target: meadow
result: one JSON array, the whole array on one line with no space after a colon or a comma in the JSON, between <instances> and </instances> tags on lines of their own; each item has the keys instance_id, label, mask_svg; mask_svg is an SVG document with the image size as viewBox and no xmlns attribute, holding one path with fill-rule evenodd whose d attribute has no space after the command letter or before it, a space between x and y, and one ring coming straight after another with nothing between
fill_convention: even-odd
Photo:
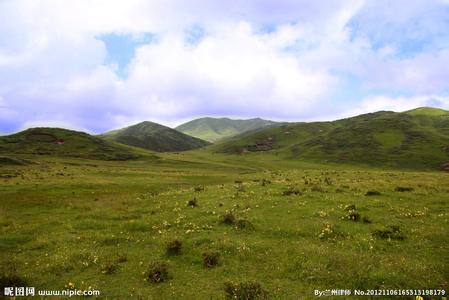
<instances>
[{"instance_id":1,"label":"meadow","mask_svg":"<svg viewBox=\"0 0 449 300\"><path fill-rule=\"evenodd\" d=\"M213 154L203 150L193 152L161 154L132 161L105 161L70 158L15 156L28 163L16 165L5 163L0 166L0 276L3 284L13 280L42 289L99 289L103 297L120 298L139 297L143 299L218 299L251 296L273 299L290 299L313 298L314 289L396 289L449 288L449 178L447 173L391 170L347 165L317 164L282 159L259 153L243 155Z\"/></svg>"}]
</instances>

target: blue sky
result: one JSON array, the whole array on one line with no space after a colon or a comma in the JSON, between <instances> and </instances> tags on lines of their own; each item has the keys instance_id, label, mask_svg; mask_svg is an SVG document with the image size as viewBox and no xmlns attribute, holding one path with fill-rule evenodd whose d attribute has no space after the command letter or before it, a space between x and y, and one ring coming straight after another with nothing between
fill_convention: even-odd
<instances>
[{"instance_id":1,"label":"blue sky","mask_svg":"<svg viewBox=\"0 0 449 300\"><path fill-rule=\"evenodd\" d=\"M173 126L194 118L204 116L256 117L292 121L329 120L380 110L402 111L421 106L433 106L449 110L449 0L416 1L354 0L341 1L269 0L224 2L200 0L184 1L176 0L158 1L136 0L125 1L85 0L71 2L18 0L0 2L0 135L35 126L53 126L78 129L96 133L146 120Z\"/></svg>"}]
</instances>

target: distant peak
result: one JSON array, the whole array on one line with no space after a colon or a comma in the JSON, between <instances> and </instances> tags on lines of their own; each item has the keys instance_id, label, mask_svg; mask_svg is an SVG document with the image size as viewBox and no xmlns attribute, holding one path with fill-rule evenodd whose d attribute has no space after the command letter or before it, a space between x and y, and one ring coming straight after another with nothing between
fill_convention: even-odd
<instances>
[{"instance_id":1,"label":"distant peak","mask_svg":"<svg viewBox=\"0 0 449 300\"><path fill-rule=\"evenodd\" d=\"M444 110L444 109L429 107L421 107L410 110L403 112L410 115L420 115L437 116L442 115L449 114L449 111Z\"/></svg>"}]
</instances>

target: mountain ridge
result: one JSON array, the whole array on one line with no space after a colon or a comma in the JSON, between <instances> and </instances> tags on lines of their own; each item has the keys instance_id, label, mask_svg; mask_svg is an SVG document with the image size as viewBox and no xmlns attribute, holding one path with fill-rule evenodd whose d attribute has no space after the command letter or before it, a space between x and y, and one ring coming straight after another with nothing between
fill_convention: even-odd
<instances>
[{"instance_id":1,"label":"mountain ridge","mask_svg":"<svg viewBox=\"0 0 449 300\"><path fill-rule=\"evenodd\" d=\"M98 136L107 140L112 140L124 144L158 152L166 152L191 150L203 147L208 145L208 142L185 134L163 125L149 121L145 121L123 128L114 130L98 135Z\"/></svg>"},{"instance_id":2,"label":"mountain ridge","mask_svg":"<svg viewBox=\"0 0 449 300\"><path fill-rule=\"evenodd\" d=\"M266 120L260 118L242 119L233 119L226 117L218 118L208 117L204 117L189 121L178 126L175 129L186 134L209 141L213 143L242 133L248 131L262 128L270 126L275 126L282 123Z\"/></svg>"},{"instance_id":3,"label":"mountain ridge","mask_svg":"<svg viewBox=\"0 0 449 300\"><path fill-rule=\"evenodd\" d=\"M211 151L226 153L243 153L263 151L276 154L283 158L342 163L358 163L370 165L382 165L405 168L424 168L435 169L449 161L449 112L444 110L433 111L429 114L427 109L401 112L380 111L334 121L303 123L291 123L275 128L269 128L256 132L244 133L221 143L211 146Z\"/></svg>"}]
</instances>

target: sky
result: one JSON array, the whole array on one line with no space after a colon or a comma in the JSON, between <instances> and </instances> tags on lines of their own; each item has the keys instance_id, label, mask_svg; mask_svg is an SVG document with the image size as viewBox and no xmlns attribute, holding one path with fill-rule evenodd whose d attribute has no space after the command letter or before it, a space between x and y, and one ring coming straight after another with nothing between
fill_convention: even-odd
<instances>
[{"instance_id":1,"label":"sky","mask_svg":"<svg viewBox=\"0 0 449 300\"><path fill-rule=\"evenodd\" d=\"M62 127L98 133L148 120L171 126L202 116L245 118L260 117L274 120L297 121L331 120L381 110L403 111L427 105L449 110L449 0L245 0L183 0L80 0L76 1L54 0L0 0L0 135L38 126Z\"/></svg>"}]
</instances>

